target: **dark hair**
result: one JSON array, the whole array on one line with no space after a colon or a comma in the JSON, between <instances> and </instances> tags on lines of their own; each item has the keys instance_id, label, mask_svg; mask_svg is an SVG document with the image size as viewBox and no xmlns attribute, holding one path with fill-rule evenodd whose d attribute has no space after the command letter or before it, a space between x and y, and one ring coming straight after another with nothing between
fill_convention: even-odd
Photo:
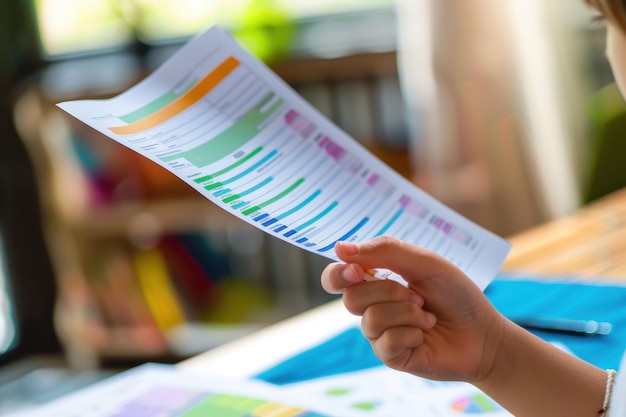
<instances>
[{"instance_id":1,"label":"dark hair","mask_svg":"<svg viewBox=\"0 0 626 417\"><path fill-rule=\"evenodd\" d=\"M625 33L626 31L626 0L583 0L585 4L593 8L603 15L608 21L618 24Z\"/></svg>"}]
</instances>

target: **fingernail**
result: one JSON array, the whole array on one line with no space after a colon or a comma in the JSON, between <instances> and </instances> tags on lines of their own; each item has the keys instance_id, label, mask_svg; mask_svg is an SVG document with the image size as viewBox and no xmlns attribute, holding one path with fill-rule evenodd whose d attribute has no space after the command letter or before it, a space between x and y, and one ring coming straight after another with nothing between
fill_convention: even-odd
<instances>
[{"instance_id":1,"label":"fingernail","mask_svg":"<svg viewBox=\"0 0 626 417\"><path fill-rule=\"evenodd\" d=\"M349 265L341 272L341 276L343 280L349 283L357 283L359 280L359 278L354 268L354 267Z\"/></svg>"},{"instance_id":2,"label":"fingernail","mask_svg":"<svg viewBox=\"0 0 626 417\"><path fill-rule=\"evenodd\" d=\"M435 315L429 312L425 312L425 319L428 326L432 328L436 323L437 319Z\"/></svg>"},{"instance_id":3,"label":"fingernail","mask_svg":"<svg viewBox=\"0 0 626 417\"><path fill-rule=\"evenodd\" d=\"M348 242L342 241L344 242L337 242L340 243L345 254L349 256L353 256L359 253L359 247L357 243L352 242Z\"/></svg>"},{"instance_id":4,"label":"fingernail","mask_svg":"<svg viewBox=\"0 0 626 417\"><path fill-rule=\"evenodd\" d=\"M415 293L411 295L409 301L421 307L423 306L425 302L423 298L419 295Z\"/></svg>"}]
</instances>

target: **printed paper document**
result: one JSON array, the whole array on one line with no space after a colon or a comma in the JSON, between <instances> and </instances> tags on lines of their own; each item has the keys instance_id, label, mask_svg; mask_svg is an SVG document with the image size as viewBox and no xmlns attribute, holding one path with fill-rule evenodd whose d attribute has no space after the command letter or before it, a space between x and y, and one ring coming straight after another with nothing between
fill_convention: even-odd
<instances>
[{"instance_id":1,"label":"printed paper document","mask_svg":"<svg viewBox=\"0 0 626 417\"><path fill-rule=\"evenodd\" d=\"M222 29L214 27L192 39L145 80L117 97L104 100L84 100L60 103L61 108L100 132L166 168L221 208L277 238L330 259L335 259L334 246L337 241L364 241L382 235L390 235L438 252L460 268L483 289L498 271L509 249L506 241L469 221L431 197L379 160L316 110L262 63L243 49Z\"/></svg>"}]
</instances>

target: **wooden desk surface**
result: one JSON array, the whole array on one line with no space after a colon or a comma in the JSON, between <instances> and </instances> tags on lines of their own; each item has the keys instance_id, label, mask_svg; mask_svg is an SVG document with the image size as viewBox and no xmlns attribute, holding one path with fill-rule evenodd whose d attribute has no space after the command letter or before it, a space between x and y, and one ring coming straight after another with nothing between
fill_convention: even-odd
<instances>
[{"instance_id":1,"label":"wooden desk surface","mask_svg":"<svg viewBox=\"0 0 626 417\"><path fill-rule=\"evenodd\" d=\"M504 271L517 271L553 275L573 275L592 278L626 279L626 189L623 189L585 207L575 214L533 228L508 238L513 247L503 266Z\"/></svg>"}]
</instances>

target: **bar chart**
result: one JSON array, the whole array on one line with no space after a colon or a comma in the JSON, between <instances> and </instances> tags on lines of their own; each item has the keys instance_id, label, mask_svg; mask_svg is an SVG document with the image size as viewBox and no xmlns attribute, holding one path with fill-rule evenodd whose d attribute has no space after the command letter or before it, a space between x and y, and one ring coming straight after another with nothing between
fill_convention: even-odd
<instances>
[{"instance_id":1,"label":"bar chart","mask_svg":"<svg viewBox=\"0 0 626 417\"><path fill-rule=\"evenodd\" d=\"M165 167L218 206L275 237L327 258L336 259L334 248L337 241L364 241L378 236L389 235L436 251L463 270L483 287L497 271L508 250L508 244L498 237L477 226L432 198L384 164L313 108L261 63L242 49L219 28L213 28L191 41L146 80L119 96L106 101L61 102L60 107L117 141Z\"/></svg>"},{"instance_id":2,"label":"bar chart","mask_svg":"<svg viewBox=\"0 0 626 417\"><path fill-rule=\"evenodd\" d=\"M106 417L126 417L149 416L187 417L222 416L237 417L325 417L325 415L281 403L248 396L220 393L207 393L174 387L160 386L151 389L122 405Z\"/></svg>"},{"instance_id":3,"label":"bar chart","mask_svg":"<svg viewBox=\"0 0 626 417\"><path fill-rule=\"evenodd\" d=\"M42 415L50 417L202 417L210 416L221 417L330 417L328 413L322 412L303 396L287 395L277 386L253 380L224 378L219 378L182 372L172 365L148 363L118 374L35 409L27 416Z\"/></svg>"}]
</instances>

